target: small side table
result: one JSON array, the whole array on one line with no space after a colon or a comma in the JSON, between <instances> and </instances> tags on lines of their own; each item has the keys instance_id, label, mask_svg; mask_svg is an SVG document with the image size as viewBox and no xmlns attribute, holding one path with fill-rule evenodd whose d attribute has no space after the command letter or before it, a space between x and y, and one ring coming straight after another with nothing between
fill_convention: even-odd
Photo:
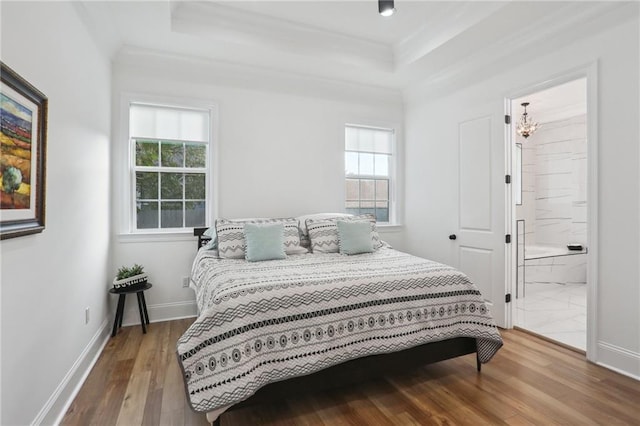
<instances>
[{"instance_id":1,"label":"small side table","mask_svg":"<svg viewBox=\"0 0 640 426\"><path fill-rule=\"evenodd\" d=\"M127 294L136 293L137 297L142 329L146 335L146 324L149 324L149 320L144 292L152 287L152 284L147 282L142 285L133 286L129 289L119 290L112 288L108 292L119 295L118 303L111 336L114 337L119 329L122 325L123 313L124 313L125 299Z\"/></svg>"}]
</instances>

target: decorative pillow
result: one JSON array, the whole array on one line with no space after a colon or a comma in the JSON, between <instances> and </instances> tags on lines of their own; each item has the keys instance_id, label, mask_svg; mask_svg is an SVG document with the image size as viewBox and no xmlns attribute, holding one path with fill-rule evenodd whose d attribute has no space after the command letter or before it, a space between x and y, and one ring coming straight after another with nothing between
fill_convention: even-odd
<instances>
[{"instance_id":1,"label":"decorative pillow","mask_svg":"<svg viewBox=\"0 0 640 426\"><path fill-rule=\"evenodd\" d=\"M260 224L244 223L244 231L246 246L246 259L251 262L264 261L268 260L283 259L287 257L284 249L284 223L264 224Z\"/></svg>"},{"instance_id":2,"label":"decorative pillow","mask_svg":"<svg viewBox=\"0 0 640 426\"><path fill-rule=\"evenodd\" d=\"M308 231L306 225L306 220L309 219L317 220L334 218L338 218L353 217L353 214L341 213L319 213L315 214L312 214L300 216L297 218L299 222L300 242L301 247L310 248L310 241Z\"/></svg>"},{"instance_id":3,"label":"decorative pillow","mask_svg":"<svg viewBox=\"0 0 640 426\"><path fill-rule=\"evenodd\" d=\"M217 238L216 231L215 227L209 227L203 234L203 235L212 238L202 247L207 250L212 250L217 249Z\"/></svg>"},{"instance_id":4,"label":"decorative pillow","mask_svg":"<svg viewBox=\"0 0 640 426\"><path fill-rule=\"evenodd\" d=\"M341 254L353 255L357 254L374 252L371 234L372 231L370 223L366 221L348 221L338 220L337 224L339 244L339 250Z\"/></svg>"},{"instance_id":5,"label":"decorative pillow","mask_svg":"<svg viewBox=\"0 0 640 426\"><path fill-rule=\"evenodd\" d=\"M300 254L309 252L306 248L300 246L300 241L298 227L298 221L294 218L283 218L279 219L248 219L238 220L218 219L215 226L218 239L218 249L220 258L233 258L238 259L245 258L245 244L244 225L247 223L260 224L267 224L282 223L284 227L284 249L287 254Z\"/></svg>"},{"instance_id":6,"label":"decorative pillow","mask_svg":"<svg viewBox=\"0 0 640 426\"><path fill-rule=\"evenodd\" d=\"M370 214L363 214L363 215L315 220L316 219L306 219L306 225L309 235L312 253L335 253L339 252L339 242L337 224L338 220L350 222L351 221L370 222L373 249L376 250L384 245L381 241L376 228L375 217Z\"/></svg>"}]
</instances>

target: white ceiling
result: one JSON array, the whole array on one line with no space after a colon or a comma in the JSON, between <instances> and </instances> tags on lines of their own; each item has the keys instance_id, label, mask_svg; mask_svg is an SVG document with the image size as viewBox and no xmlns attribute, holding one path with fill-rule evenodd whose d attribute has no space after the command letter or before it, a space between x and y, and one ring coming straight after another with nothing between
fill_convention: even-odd
<instances>
[{"instance_id":1,"label":"white ceiling","mask_svg":"<svg viewBox=\"0 0 640 426\"><path fill-rule=\"evenodd\" d=\"M556 46L618 21L621 13L610 13L621 8L621 2L455 1L394 1L397 11L392 17L384 18L377 13L377 0L357 1L267 1L86 1L74 4L100 45L104 46L115 60L131 60L142 55L167 55L187 61L205 62L211 67L231 67L235 70L262 70L263 74L283 73L287 75L400 91L417 82L424 86L441 85L444 79L474 79L501 65L508 66L544 53L545 46Z\"/></svg>"}]
</instances>

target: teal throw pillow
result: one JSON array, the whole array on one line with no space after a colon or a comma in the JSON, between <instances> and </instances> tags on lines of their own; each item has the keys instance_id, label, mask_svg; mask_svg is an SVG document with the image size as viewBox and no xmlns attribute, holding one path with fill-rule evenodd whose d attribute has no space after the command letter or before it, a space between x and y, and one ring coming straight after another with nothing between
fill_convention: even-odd
<instances>
[{"instance_id":1,"label":"teal throw pillow","mask_svg":"<svg viewBox=\"0 0 640 426\"><path fill-rule=\"evenodd\" d=\"M286 254L284 248L284 223L268 224L256 224L246 223L244 225L245 243L246 247L245 254L246 259L251 262L280 259L286 258Z\"/></svg>"},{"instance_id":2,"label":"teal throw pillow","mask_svg":"<svg viewBox=\"0 0 640 426\"><path fill-rule=\"evenodd\" d=\"M203 235L211 238L207 244L203 246L206 250L214 250L218 248L217 240L217 236L215 227L211 227L206 230L203 234Z\"/></svg>"},{"instance_id":3,"label":"teal throw pillow","mask_svg":"<svg viewBox=\"0 0 640 426\"><path fill-rule=\"evenodd\" d=\"M371 223L368 221L338 221L337 224L338 231L339 249L340 253L350 255L373 252L374 250L371 233Z\"/></svg>"}]
</instances>

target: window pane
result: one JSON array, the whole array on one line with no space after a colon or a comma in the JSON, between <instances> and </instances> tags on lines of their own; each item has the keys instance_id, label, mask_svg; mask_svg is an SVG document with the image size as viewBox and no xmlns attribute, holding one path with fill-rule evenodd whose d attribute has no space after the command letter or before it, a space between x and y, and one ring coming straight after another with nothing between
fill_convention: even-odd
<instances>
[{"instance_id":1,"label":"window pane","mask_svg":"<svg viewBox=\"0 0 640 426\"><path fill-rule=\"evenodd\" d=\"M374 154L368 154L360 153L360 170L359 174L364 175L374 175Z\"/></svg>"},{"instance_id":2,"label":"window pane","mask_svg":"<svg viewBox=\"0 0 640 426\"><path fill-rule=\"evenodd\" d=\"M185 203L185 226L190 227L205 226L205 201L189 201Z\"/></svg>"},{"instance_id":3,"label":"window pane","mask_svg":"<svg viewBox=\"0 0 640 426\"><path fill-rule=\"evenodd\" d=\"M389 222L389 210L387 207L386 209L376 208L376 212L375 214L377 223L378 222Z\"/></svg>"},{"instance_id":4,"label":"window pane","mask_svg":"<svg viewBox=\"0 0 640 426\"><path fill-rule=\"evenodd\" d=\"M361 200L360 203L360 208L363 209L374 209L375 207L375 201L371 200ZM370 212L373 213L373 211Z\"/></svg>"},{"instance_id":5,"label":"window pane","mask_svg":"<svg viewBox=\"0 0 640 426\"><path fill-rule=\"evenodd\" d=\"M346 175L355 175L359 174L358 165L358 153L354 152L345 152L345 171Z\"/></svg>"},{"instance_id":6,"label":"window pane","mask_svg":"<svg viewBox=\"0 0 640 426\"><path fill-rule=\"evenodd\" d=\"M346 179L346 199L349 200L358 200L359 198L359 180L357 179Z\"/></svg>"},{"instance_id":7,"label":"window pane","mask_svg":"<svg viewBox=\"0 0 640 426\"><path fill-rule=\"evenodd\" d=\"M135 203L133 213L135 217L133 225L137 229L180 228L186 227L205 226L209 219L205 214L208 208L207 193L209 170L209 147L211 128L211 115L209 110L184 107L173 107L147 104L129 103L129 147L133 149L134 158L132 164L135 195Z\"/></svg>"},{"instance_id":8,"label":"window pane","mask_svg":"<svg viewBox=\"0 0 640 426\"><path fill-rule=\"evenodd\" d=\"M184 163L184 149L182 143L171 143L163 142L161 145L161 165L165 167L183 167Z\"/></svg>"},{"instance_id":9,"label":"window pane","mask_svg":"<svg viewBox=\"0 0 640 426\"><path fill-rule=\"evenodd\" d=\"M206 199L205 182L205 174L185 174L185 199Z\"/></svg>"},{"instance_id":10,"label":"window pane","mask_svg":"<svg viewBox=\"0 0 640 426\"><path fill-rule=\"evenodd\" d=\"M201 144L185 144L185 167L200 167L204 168L206 165L206 146Z\"/></svg>"},{"instance_id":11,"label":"window pane","mask_svg":"<svg viewBox=\"0 0 640 426\"><path fill-rule=\"evenodd\" d=\"M161 173L161 199L176 199L183 200L183 173Z\"/></svg>"},{"instance_id":12,"label":"window pane","mask_svg":"<svg viewBox=\"0 0 640 426\"><path fill-rule=\"evenodd\" d=\"M158 199L158 173L150 172L136 172L136 199Z\"/></svg>"},{"instance_id":13,"label":"window pane","mask_svg":"<svg viewBox=\"0 0 640 426\"><path fill-rule=\"evenodd\" d=\"M389 177L389 156L381 154L375 154L375 176L382 176Z\"/></svg>"},{"instance_id":14,"label":"window pane","mask_svg":"<svg viewBox=\"0 0 640 426\"><path fill-rule=\"evenodd\" d=\"M139 229L158 228L158 202L137 202L137 228Z\"/></svg>"},{"instance_id":15,"label":"window pane","mask_svg":"<svg viewBox=\"0 0 640 426\"><path fill-rule=\"evenodd\" d=\"M360 208L359 210L359 214L370 214L375 216L375 208Z\"/></svg>"},{"instance_id":16,"label":"window pane","mask_svg":"<svg viewBox=\"0 0 640 426\"><path fill-rule=\"evenodd\" d=\"M161 202L161 228L178 228L183 227L183 202Z\"/></svg>"},{"instance_id":17,"label":"window pane","mask_svg":"<svg viewBox=\"0 0 640 426\"><path fill-rule=\"evenodd\" d=\"M159 146L158 142L154 141L140 141L136 140L136 166L158 166L159 154Z\"/></svg>"},{"instance_id":18,"label":"window pane","mask_svg":"<svg viewBox=\"0 0 640 426\"><path fill-rule=\"evenodd\" d=\"M346 201L345 203L345 207L348 209L358 209L360 204L360 202L358 201Z\"/></svg>"},{"instance_id":19,"label":"window pane","mask_svg":"<svg viewBox=\"0 0 640 426\"><path fill-rule=\"evenodd\" d=\"M389 184L388 180L376 180L376 199L379 200L388 200L389 198Z\"/></svg>"},{"instance_id":20,"label":"window pane","mask_svg":"<svg viewBox=\"0 0 640 426\"><path fill-rule=\"evenodd\" d=\"M346 211L346 213L355 215L359 215L360 213L360 209L356 208L347 208Z\"/></svg>"},{"instance_id":21,"label":"window pane","mask_svg":"<svg viewBox=\"0 0 640 426\"><path fill-rule=\"evenodd\" d=\"M375 180L370 180L364 179L360 181L360 200L375 200Z\"/></svg>"}]
</instances>

